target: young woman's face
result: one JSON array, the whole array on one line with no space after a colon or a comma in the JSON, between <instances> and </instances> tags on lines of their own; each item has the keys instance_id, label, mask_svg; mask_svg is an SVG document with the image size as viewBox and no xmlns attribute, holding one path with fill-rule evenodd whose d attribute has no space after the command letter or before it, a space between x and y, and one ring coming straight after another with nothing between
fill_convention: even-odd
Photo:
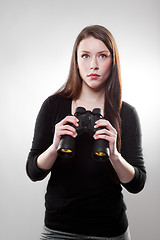
<instances>
[{"instance_id":1,"label":"young woman's face","mask_svg":"<svg viewBox=\"0 0 160 240\"><path fill-rule=\"evenodd\" d=\"M112 65L112 57L110 52L104 43L100 40L93 37L88 37L90 38L83 39L80 43L78 47L77 54L77 60L79 72L81 77L83 81L82 84L96 90L100 90L104 87L105 83L109 76L111 71Z\"/></svg>"}]
</instances>

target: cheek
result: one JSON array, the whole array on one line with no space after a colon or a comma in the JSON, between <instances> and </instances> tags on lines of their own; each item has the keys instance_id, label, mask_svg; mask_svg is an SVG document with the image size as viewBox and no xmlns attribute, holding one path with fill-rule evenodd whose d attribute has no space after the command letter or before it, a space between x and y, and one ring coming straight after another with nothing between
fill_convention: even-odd
<instances>
[{"instance_id":1,"label":"cheek","mask_svg":"<svg viewBox=\"0 0 160 240\"><path fill-rule=\"evenodd\" d=\"M111 72L112 66L112 62L108 63L105 63L102 68L104 72L105 74L106 72L106 74Z\"/></svg>"},{"instance_id":2,"label":"cheek","mask_svg":"<svg viewBox=\"0 0 160 240\"><path fill-rule=\"evenodd\" d=\"M78 66L79 72L83 73L83 72L87 71L88 67L88 65L85 61L85 64L83 61L79 61L78 64Z\"/></svg>"}]
</instances>

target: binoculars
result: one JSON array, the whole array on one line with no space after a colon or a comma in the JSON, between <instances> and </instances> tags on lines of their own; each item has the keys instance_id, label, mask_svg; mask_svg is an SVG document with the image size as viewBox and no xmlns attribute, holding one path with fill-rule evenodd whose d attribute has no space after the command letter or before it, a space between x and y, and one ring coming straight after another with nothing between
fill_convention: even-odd
<instances>
[{"instance_id":1,"label":"binoculars","mask_svg":"<svg viewBox=\"0 0 160 240\"><path fill-rule=\"evenodd\" d=\"M96 129L94 128L95 124L96 121L103 118L100 108L94 108L93 111L89 111L82 107L77 107L74 116L79 120L79 124L77 127L71 123L67 123L76 129L78 135L85 133L89 134L92 138L93 136L97 130L105 128L106 127L101 127ZM59 155L60 156L64 158L70 158L74 156L76 148L75 143L75 138L69 135L63 135L61 138L57 151ZM107 140L103 139L96 139L98 140L94 140L94 141L91 154L94 159L97 160L104 161L108 159L109 158L108 154L109 150L109 145Z\"/></svg>"}]
</instances>

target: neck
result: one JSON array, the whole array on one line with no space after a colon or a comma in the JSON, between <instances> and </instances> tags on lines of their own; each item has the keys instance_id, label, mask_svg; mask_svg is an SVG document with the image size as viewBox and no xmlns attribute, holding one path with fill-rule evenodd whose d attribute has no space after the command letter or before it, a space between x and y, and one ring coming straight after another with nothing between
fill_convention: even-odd
<instances>
[{"instance_id":1,"label":"neck","mask_svg":"<svg viewBox=\"0 0 160 240\"><path fill-rule=\"evenodd\" d=\"M85 88L83 89L82 87L82 90L78 98L73 100L72 103L72 113L74 113L76 108L80 106L92 111L95 108L99 108L104 112L105 91L95 91L92 89Z\"/></svg>"},{"instance_id":2,"label":"neck","mask_svg":"<svg viewBox=\"0 0 160 240\"><path fill-rule=\"evenodd\" d=\"M100 102L104 104L105 91L104 88L100 90L96 90L84 87L83 86L82 84L82 88L79 96L78 99L81 100L94 103Z\"/></svg>"}]
</instances>

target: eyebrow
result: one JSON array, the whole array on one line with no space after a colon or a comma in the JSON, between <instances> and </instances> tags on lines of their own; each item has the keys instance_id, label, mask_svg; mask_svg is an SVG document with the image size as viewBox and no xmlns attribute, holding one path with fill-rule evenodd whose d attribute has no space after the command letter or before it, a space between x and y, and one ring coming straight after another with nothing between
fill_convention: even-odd
<instances>
[{"instance_id":1,"label":"eyebrow","mask_svg":"<svg viewBox=\"0 0 160 240\"><path fill-rule=\"evenodd\" d=\"M104 53L105 52L110 53L110 51L108 50L103 50L97 53ZM84 51L86 53L90 53L90 52L86 50L83 50L79 52L83 53Z\"/></svg>"}]
</instances>

